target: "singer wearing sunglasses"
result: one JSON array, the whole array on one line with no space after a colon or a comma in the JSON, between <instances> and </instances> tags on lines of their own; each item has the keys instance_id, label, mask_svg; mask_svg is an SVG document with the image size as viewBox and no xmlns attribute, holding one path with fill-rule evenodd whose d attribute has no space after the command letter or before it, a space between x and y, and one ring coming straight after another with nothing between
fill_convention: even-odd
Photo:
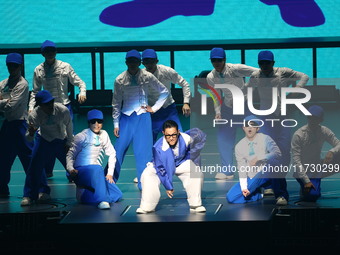
<instances>
[{"instance_id":1,"label":"singer wearing sunglasses","mask_svg":"<svg viewBox=\"0 0 340 255\"><path fill-rule=\"evenodd\" d=\"M74 137L74 141L70 149L67 154L67 168L72 178L77 186L77 199L80 203L91 204L96 204L99 209L110 209L110 204L117 201L122 197L122 193L113 180L113 176L116 160L116 152L106 131L102 130L104 121L103 114L101 111L95 109L88 112L87 117L89 128L85 129ZM102 167L104 155L108 156L108 170L105 176L103 165Z\"/></svg>"}]
</instances>

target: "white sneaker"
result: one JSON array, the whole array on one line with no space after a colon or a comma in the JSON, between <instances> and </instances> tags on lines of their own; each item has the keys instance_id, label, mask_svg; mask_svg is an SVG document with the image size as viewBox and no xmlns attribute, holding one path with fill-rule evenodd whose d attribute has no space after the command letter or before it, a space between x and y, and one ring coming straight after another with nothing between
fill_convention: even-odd
<instances>
[{"instance_id":1,"label":"white sneaker","mask_svg":"<svg viewBox=\"0 0 340 255\"><path fill-rule=\"evenodd\" d=\"M288 201L283 197L278 197L276 200L276 205L284 206L288 204Z\"/></svg>"},{"instance_id":2,"label":"white sneaker","mask_svg":"<svg viewBox=\"0 0 340 255\"><path fill-rule=\"evenodd\" d=\"M218 173L215 175L215 179L222 180L226 180L235 178L234 177L234 175L227 175L222 173Z\"/></svg>"},{"instance_id":3,"label":"white sneaker","mask_svg":"<svg viewBox=\"0 0 340 255\"><path fill-rule=\"evenodd\" d=\"M195 207L190 207L190 212L192 212L201 213L206 212L206 208L203 206L199 206Z\"/></svg>"},{"instance_id":4,"label":"white sneaker","mask_svg":"<svg viewBox=\"0 0 340 255\"><path fill-rule=\"evenodd\" d=\"M133 180L134 183L138 183L138 178L136 176Z\"/></svg>"},{"instance_id":5,"label":"white sneaker","mask_svg":"<svg viewBox=\"0 0 340 255\"><path fill-rule=\"evenodd\" d=\"M105 209L110 209L110 204L108 202L104 201L102 202L100 202L98 206L98 209L104 210Z\"/></svg>"},{"instance_id":6,"label":"white sneaker","mask_svg":"<svg viewBox=\"0 0 340 255\"><path fill-rule=\"evenodd\" d=\"M137 208L136 213L139 214L145 214L153 212L155 212L155 210L147 211L144 210L140 208Z\"/></svg>"},{"instance_id":7,"label":"white sneaker","mask_svg":"<svg viewBox=\"0 0 340 255\"><path fill-rule=\"evenodd\" d=\"M31 197L23 197L21 202L21 206L30 206L32 203L31 199L29 198Z\"/></svg>"},{"instance_id":8,"label":"white sneaker","mask_svg":"<svg viewBox=\"0 0 340 255\"><path fill-rule=\"evenodd\" d=\"M49 194L45 193L39 193L38 198L38 202L42 203L47 202L51 200L51 196Z\"/></svg>"},{"instance_id":9,"label":"white sneaker","mask_svg":"<svg viewBox=\"0 0 340 255\"><path fill-rule=\"evenodd\" d=\"M263 195L266 196L274 195L274 190L270 188L268 189L264 189L263 191Z\"/></svg>"}]
</instances>

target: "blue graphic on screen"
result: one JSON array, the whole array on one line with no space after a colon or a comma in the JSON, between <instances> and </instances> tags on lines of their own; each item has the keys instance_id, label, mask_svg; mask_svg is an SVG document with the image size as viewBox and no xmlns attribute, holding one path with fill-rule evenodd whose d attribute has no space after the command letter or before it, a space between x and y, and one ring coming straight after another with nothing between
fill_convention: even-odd
<instances>
[{"instance_id":1,"label":"blue graphic on screen","mask_svg":"<svg viewBox=\"0 0 340 255\"><path fill-rule=\"evenodd\" d=\"M210 15L214 12L215 0L159 0L136 0L134 1L128 1L109 6L103 10L99 17L100 21L106 24L119 27L134 28L152 26L177 15L190 16L195 16L197 15L206 16ZM294 0L259 0L268 5L276 5L279 7L282 19L289 25L299 27L311 27L321 25L325 23L325 18L320 8L314 0L302 0L298 1Z\"/></svg>"}]
</instances>

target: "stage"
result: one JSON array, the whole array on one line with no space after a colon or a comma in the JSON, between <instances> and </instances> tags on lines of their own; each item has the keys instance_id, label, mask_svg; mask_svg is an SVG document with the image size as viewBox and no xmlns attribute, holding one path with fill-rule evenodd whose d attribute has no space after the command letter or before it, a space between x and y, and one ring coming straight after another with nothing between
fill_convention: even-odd
<instances>
[{"instance_id":1,"label":"stage","mask_svg":"<svg viewBox=\"0 0 340 255\"><path fill-rule=\"evenodd\" d=\"M304 249L321 249L340 248L340 173L322 180L322 196L317 203L299 203L299 185L293 177L287 175L287 182L290 199L287 206L276 206L274 196L265 196L261 201L244 204L229 204L226 199L226 192L239 180L236 176L231 180L215 180L214 175L206 172L202 192L203 205L207 208L206 213L190 213L183 186L178 178L174 177L174 199L169 199L161 185L161 199L156 211L148 214L135 214L140 202L140 192L133 180L136 174L133 152L130 148L126 156L120 178L117 184L124 194L122 200L112 205L110 210L98 210L95 205L79 204L76 200L75 183L69 183L65 175L65 171L57 160L53 177L49 179L52 201L45 204L36 204L26 207L20 207L25 175L17 158L11 172L10 198L0 198L0 241L2 251L88 251L93 249L97 251L113 251L115 246L124 243L126 247L143 244L177 242L195 243L195 248L210 245L220 248L227 247L236 251L260 248L259 243L275 249L295 249L296 247ZM207 140L206 148L202 153L202 162L206 165L216 163L218 156L214 138ZM84 116L76 116L75 121L82 124L77 125L76 132L84 128ZM108 120L108 127L103 129L112 130Z\"/></svg>"}]
</instances>

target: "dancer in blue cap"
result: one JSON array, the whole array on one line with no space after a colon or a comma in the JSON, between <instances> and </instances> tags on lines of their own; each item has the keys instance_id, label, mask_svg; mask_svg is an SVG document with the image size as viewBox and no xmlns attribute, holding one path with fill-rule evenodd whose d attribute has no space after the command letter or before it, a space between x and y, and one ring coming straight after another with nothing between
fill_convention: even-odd
<instances>
[{"instance_id":1,"label":"dancer in blue cap","mask_svg":"<svg viewBox=\"0 0 340 255\"><path fill-rule=\"evenodd\" d=\"M312 114L306 118L309 118L307 124L298 129L293 135L291 144L292 158L295 171L294 175L300 186L300 197L301 201L314 202L321 196L321 179L339 172L340 141L330 129L320 124L324 119L324 112L323 108L317 105L312 105L307 110ZM331 145L332 148L327 151L323 159L321 155L321 151L325 142ZM320 171L320 167L322 167L323 171ZM336 171L336 166L338 167Z\"/></svg>"},{"instance_id":2,"label":"dancer in blue cap","mask_svg":"<svg viewBox=\"0 0 340 255\"><path fill-rule=\"evenodd\" d=\"M9 53L6 58L6 63L9 74L8 78L0 82L0 111L4 113L4 120L0 132L0 153L0 197L8 197L10 193L9 191L8 184L10 181L10 171L16 156L18 156L23 166L25 172L27 171L31 158L33 143L26 140L25 135L27 128L26 117L27 119L27 107L29 94L28 83L25 78L21 76L21 70L23 62L23 59L21 55L17 53Z\"/></svg>"},{"instance_id":3,"label":"dancer in blue cap","mask_svg":"<svg viewBox=\"0 0 340 255\"><path fill-rule=\"evenodd\" d=\"M126 60L127 70L122 73L115 79L112 103L113 109L114 133L116 137L115 149L117 154L117 161L114 174L115 182L119 177L120 171L125 155L130 144L133 143L134 154L136 161L138 187L141 188L140 183L140 177L147 163L151 161L152 157L152 146L153 142L152 135L152 131L151 114L159 110L167 99L169 92L165 86L153 75L147 71L139 68L141 64L141 54L136 50L129 50L126 55ZM154 89L160 94L153 106L148 105L149 93L150 89Z\"/></svg>"},{"instance_id":4,"label":"dancer in blue cap","mask_svg":"<svg viewBox=\"0 0 340 255\"><path fill-rule=\"evenodd\" d=\"M67 107L60 103L54 102L54 97L46 90L42 90L36 94L35 99L37 105L29 115L28 118L29 127L25 137L31 141L34 139L34 144L31 161L27 171L24 189L24 195L20 205L25 206L30 205L34 201L43 202L50 199L50 189L47 183L46 174L44 170L47 160L58 158L58 159L66 169L66 154L70 146L73 139L73 127L70 113Z\"/></svg>"},{"instance_id":5,"label":"dancer in blue cap","mask_svg":"<svg viewBox=\"0 0 340 255\"><path fill-rule=\"evenodd\" d=\"M67 169L77 185L77 199L82 203L93 203L97 204L99 209L110 209L110 203L118 201L122 197L122 193L113 181L113 174L116 161L116 153L109 136L107 132L102 129L104 120L103 113L100 111L95 109L88 112L87 117L89 127L76 135L70 149L67 154ZM105 177L103 165L102 164L104 155L108 156L108 171Z\"/></svg>"},{"instance_id":6,"label":"dancer in blue cap","mask_svg":"<svg viewBox=\"0 0 340 255\"><path fill-rule=\"evenodd\" d=\"M241 64L236 64L226 63L226 54L223 48L213 48L210 52L210 59L214 68L207 76L207 82L211 87L215 88L215 84L232 84L241 89L245 88L244 78L249 77L252 73L259 69ZM217 133L217 142L222 166L225 172L217 173L215 177L217 179L233 179L234 177L233 173L229 170L233 164L233 150L235 143L237 127L235 125L231 126L225 125L219 125ZM235 122L242 122L243 118L249 114L245 104L245 115L233 115L232 102L232 93L227 89L216 89L217 93L219 93L220 98L223 98L223 104L215 104L215 119L225 119L229 120L231 119Z\"/></svg>"},{"instance_id":7,"label":"dancer in blue cap","mask_svg":"<svg viewBox=\"0 0 340 255\"><path fill-rule=\"evenodd\" d=\"M239 183L236 183L228 192L226 197L229 203L244 203L256 201L262 198L261 188L267 188L271 183L271 177L269 171L263 171L264 166L275 166L279 164L281 155L280 150L276 144L270 136L258 132L262 121L253 115L245 117L245 125L243 128L245 135L245 137L239 141L235 147L235 156L237 161L237 165L239 173ZM275 196L278 197L275 193L275 186L273 186Z\"/></svg>"},{"instance_id":8,"label":"dancer in blue cap","mask_svg":"<svg viewBox=\"0 0 340 255\"><path fill-rule=\"evenodd\" d=\"M152 122L153 138L154 144L157 140L158 135L162 132L162 127L163 123L167 120L174 120L178 125L180 131L183 131L181 123L178 114L175 102L172 96L171 91L171 84L177 84L182 87L183 95L183 101L182 112L184 116L188 117L190 114L190 86L186 80L181 76L173 69L169 67L162 65L158 64L159 60L156 52L152 49L147 49L142 52L142 62L146 70L153 74L162 84L166 86L169 92L169 95L166 101L160 109L155 113L151 115ZM159 96L158 91L151 88L150 92L149 101L149 105L154 105Z\"/></svg>"}]
</instances>

